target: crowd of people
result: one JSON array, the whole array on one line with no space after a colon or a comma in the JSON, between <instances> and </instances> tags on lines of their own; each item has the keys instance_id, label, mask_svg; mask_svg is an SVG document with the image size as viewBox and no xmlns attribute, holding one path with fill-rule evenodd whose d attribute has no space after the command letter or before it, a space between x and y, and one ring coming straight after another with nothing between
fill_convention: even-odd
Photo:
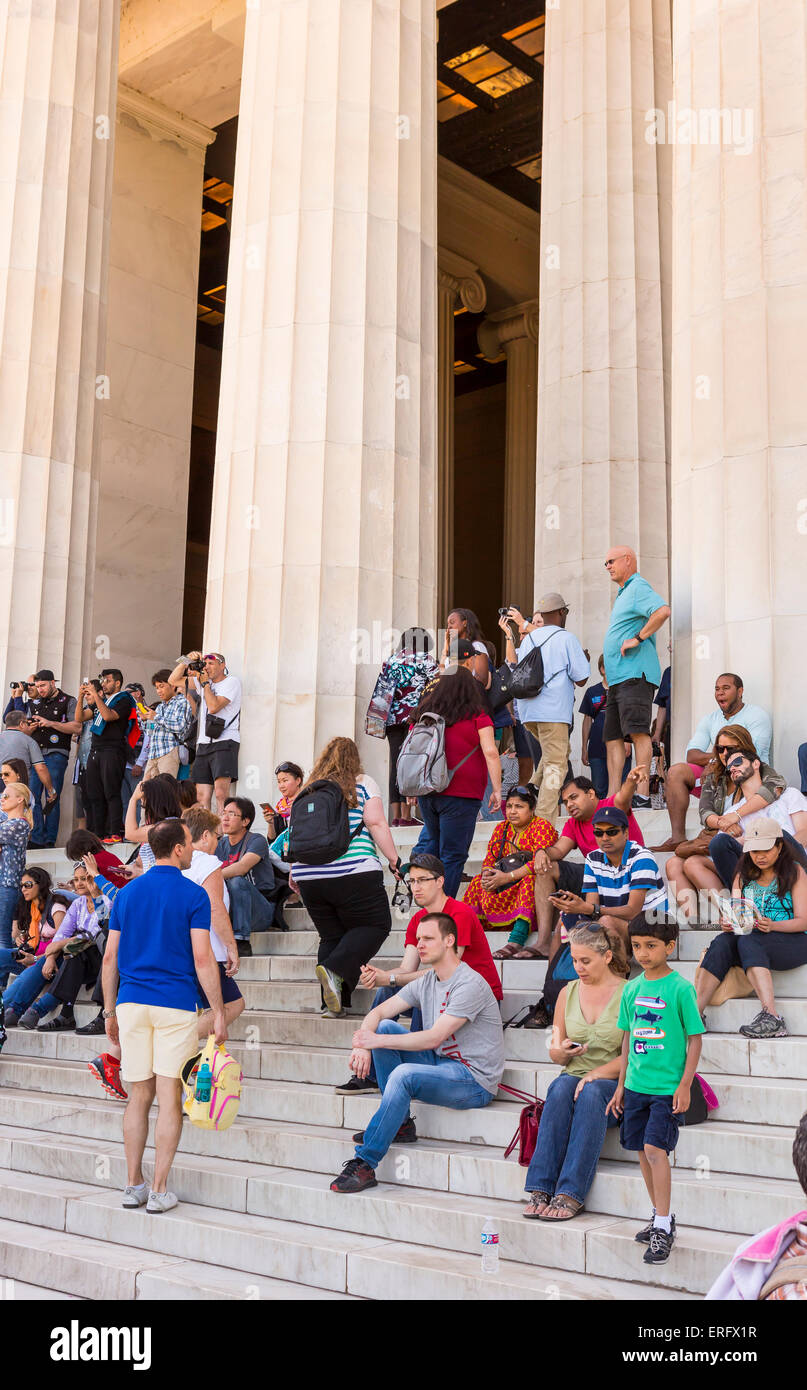
<instances>
[{"instance_id":1,"label":"crowd of people","mask_svg":"<svg viewBox=\"0 0 807 1390\"><path fill-rule=\"evenodd\" d=\"M634 552L619 547L604 560L617 594L592 685L589 654L566 626L570 609L559 592L542 596L528 619L514 606L500 612L506 659L500 668L472 610L452 609L438 656L425 629L409 629L379 675L365 726L389 746L388 811L352 737L331 738L309 770L287 760L275 769L279 800L261 804L265 833L252 800L237 794L241 686L220 653L192 653L152 676L154 699L112 667L67 696L47 669L13 688L0 739L0 975L7 1027L106 1037L106 1049L88 1064L106 1093L128 1102L123 1130L129 1174L123 1204L163 1212L177 1203L167 1184L181 1126L180 1075L189 1055L210 1032L221 1042L245 1004L235 978L253 932L287 929L283 906L299 899L317 930L321 1014L338 1018L352 1011L354 990L374 990L372 1008L357 1024L341 1094L380 1094L378 1108L330 1189L352 1195L370 1187L391 1144L418 1141L411 1100L458 1108L484 1108L497 1096L504 1068L503 993L496 959L547 961L542 991L520 1024L552 1029L549 1056L562 1069L549 1088L526 1181L525 1218L554 1222L571 1220L583 1209L608 1127L619 1125L622 1147L638 1153L652 1215L637 1237L649 1265L668 1260L675 1240L670 1158L691 1103L706 1016L731 974L742 972L761 1009L739 1032L752 1039L788 1036L771 977L807 962L807 798L770 766L771 724L764 710L745 703L739 675L718 675L714 703L690 739L684 762L670 765L670 667L662 673L655 642L670 609L638 572ZM66 846L73 877L62 885L26 857L27 849L53 846L73 740L76 825ZM345 842L303 855L294 803L313 812L326 787L344 810ZM692 985L670 963L681 926L717 926ZM385 864L401 901L414 905L399 966L389 971L377 963L393 925ZM671 834L653 853L634 812L647 811L662 786ZM440 754L412 791L417 730L427 730ZM141 1165L154 1095L159 1101L154 1177L147 1183ZM582 774L570 762L576 687L587 687L582 699ZM480 872L464 872L478 824L494 821ZM401 825L420 828L405 866L393 834ZM77 1028L74 1007L83 988L97 1005L96 1017ZM687 809L696 797L703 831L686 841ZM487 934L504 929L509 939L493 952ZM114 851L135 846L125 864Z\"/></svg>"}]
</instances>

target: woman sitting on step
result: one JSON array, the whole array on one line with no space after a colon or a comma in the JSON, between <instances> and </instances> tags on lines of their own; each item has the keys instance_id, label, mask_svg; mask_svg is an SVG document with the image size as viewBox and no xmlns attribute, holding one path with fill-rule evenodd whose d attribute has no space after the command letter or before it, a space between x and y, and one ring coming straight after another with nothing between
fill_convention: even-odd
<instances>
[{"instance_id":1,"label":"woman sitting on step","mask_svg":"<svg viewBox=\"0 0 807 1390\"><path fill-rule=\"evenodd\" d=\"M732 888L732 901L741 897L752 904L755 926L744 934L736 934L732 923L724 919L721 933L712 940L703 958L697 981L697 1003L701 1012L707 1007L718 986L732 966L741 966L763 1007L752 1021L738 1029L744 1037L765 1039L789 1036L784 1019L777 1011L771 972L791 970L807 964L807 874L799 863L779 824L771 818L761 818L749 825L743 840L743 852Z\"/></svg>"},{"instance_id":2,"label":"woman sitting on step","mask_svg":"<svg viewBox=\"0 0 807 1390\"><path fill-rule=\"evenodd\" d=\"M560 994L554 1016L550 1059L564 1068L550 1085L542 1113L535 1150L526 1175L526 1190L530 1199L523 1216L546 1221L569 1221L581 1211L594 1178L607 1127L617 1123L613 1116L606 1116L606 1107L614 1093L619 1073L623 1034L617 1025L626 968L625 949L618 932L595 924L570 932L571 953L579 979L568 982Z\"/></svg>"},{"instance_id":3,"label":"woman sitting on step","mask_svg":"<svg viewBox=\"0 0 807 1390\"><path fill-rule=\"evenodd\" d=\"M510 936L505 946L493 953L495 959L546 959L546 943L539 942L539 949L526 947L527 939L537 928L534 857L536 852L554 845L559 837L549 822L536 815L537 791L531 784L514 787L507 795L504 820L494 827L480 873L473 878L462 899L477 912L486 930L510 929ZM496 866L513 855L526 857L526 862L513 861L512 867Z\"/></svg>"}]
</instances>

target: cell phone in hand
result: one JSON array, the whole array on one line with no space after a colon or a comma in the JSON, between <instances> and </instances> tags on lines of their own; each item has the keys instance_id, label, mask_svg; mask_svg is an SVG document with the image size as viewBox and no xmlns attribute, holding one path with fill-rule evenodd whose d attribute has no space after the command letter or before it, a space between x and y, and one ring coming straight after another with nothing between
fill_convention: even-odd
<instances>
[{"instance_id":1,"label":"cell phone in hand","mask_svg":"<svg viewBox=\"0 0 807 1390\"><path fill-rule=\"evenodd\" d=\"M581 1043L572 1041L567 1039L568 1047L569 1045L570 1050L577 1051L582 1050L584 1045Z\"/></svg>"}]
</instances>

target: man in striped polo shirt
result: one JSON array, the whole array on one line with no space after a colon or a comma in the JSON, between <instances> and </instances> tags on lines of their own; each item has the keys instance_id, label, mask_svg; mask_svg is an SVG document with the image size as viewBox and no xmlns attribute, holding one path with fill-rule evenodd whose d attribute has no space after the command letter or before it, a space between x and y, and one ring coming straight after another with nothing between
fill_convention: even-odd
<instances>
[{"instance_id":1,"label":"man in striped polo shirt","mask_svg":"<svg viewBox=\"0 0 807 1390\"><path fill-rule=\"evenodd\" d=\"M559 892L550 900L566 914L575 914L619 931L630 954L628 923L638 914L644 912L667 913L666 891L659 867L650 851L629 838L628 817L619 807L601 805L593 816L593 834L598 846L586 856L583 875L582 896Z\"/></svg>"}]
</instances>

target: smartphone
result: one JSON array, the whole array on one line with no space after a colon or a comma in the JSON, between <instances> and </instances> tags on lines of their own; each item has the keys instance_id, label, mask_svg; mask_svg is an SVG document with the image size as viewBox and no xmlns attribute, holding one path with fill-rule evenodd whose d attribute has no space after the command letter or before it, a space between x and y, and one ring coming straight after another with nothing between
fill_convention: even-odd
<instances>
[{"instance_id":1,"label":"smartphone","mask_svg":"<svg viewBox=\"0 0 807 1390\"><path fill-rule=\"evenodd\" d=\"M274 809L271 804L272 803L267 802L263 802L259 804L262 811L269 811Z\"/></svg>"},{"instance_id":2,"label":"smartphone","mask_svg":"<svg viewBox=\"0 0 807 1390\"><path fill-rule=\"evenodd\" d=\"M570 1049L576 1051L582 1050L584 1045L580 1043L576 1042L572 1042L567 1039L570 1045Z\"/></svg>"}]
</instances>

